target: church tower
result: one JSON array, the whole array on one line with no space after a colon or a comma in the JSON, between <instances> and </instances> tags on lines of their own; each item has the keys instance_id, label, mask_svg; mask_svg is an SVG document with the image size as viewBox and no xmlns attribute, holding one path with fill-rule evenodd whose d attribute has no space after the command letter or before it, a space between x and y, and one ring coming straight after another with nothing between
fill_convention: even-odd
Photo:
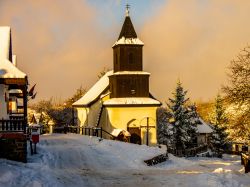
<instances>
[{"instance_id":1,"label":"church tower","mask_svg":"<svg viewBox=\"0 0 250 187\"><path fill-rule=\"evenodd\" d=\"M123 24L122 29L118 38L118 39L113 46L113 64L114 74L108 78L110 78L110 89L111 93L110 98L136 97L149 97L149 73L143 71L143 42L138 38L131 20L129 14L128 5L127 7L125 20Z\"/></svg>"}]
</instances>

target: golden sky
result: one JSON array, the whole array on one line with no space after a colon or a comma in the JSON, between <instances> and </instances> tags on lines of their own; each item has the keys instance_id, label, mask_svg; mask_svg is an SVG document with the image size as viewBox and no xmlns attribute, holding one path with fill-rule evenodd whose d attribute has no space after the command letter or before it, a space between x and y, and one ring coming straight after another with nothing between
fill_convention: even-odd
<instances>
[{"instance_id":1,"label":"golden sky","mask_svg":"<svg viewBox=\"0 0 250 187\"><path fill-rule=\"evenodd\" d=\"M154 7L151 3L147 5L147 0L143 5L143 11L140 10L141 1L131 1L131 17L139 38L145 43L144 50L144 70L150 72L150 88L153 95L164 103L170 96L179 77L184 87L188 91L188 95L194 100L202 99L206 100L215 98L222 84L226 84L226 69L231 61L250 41L250 26L249 22L250 12L250 0L163 0ZM79 86L90 88L97 80L97 74L105 67L112 68L112 45L118 37L124 18L124 6L120 1L112 0L99 1L81 0L68 1L64 0L21 0L0 0L0 25L10 25L12 30L14 53L17 54L18 67L28 74L31 85L37 83L36 89L38 93L36 100L55 97L64 99L71 96ZM136 6L132 7L134 2Z\"/></svg>"}]
</instances>

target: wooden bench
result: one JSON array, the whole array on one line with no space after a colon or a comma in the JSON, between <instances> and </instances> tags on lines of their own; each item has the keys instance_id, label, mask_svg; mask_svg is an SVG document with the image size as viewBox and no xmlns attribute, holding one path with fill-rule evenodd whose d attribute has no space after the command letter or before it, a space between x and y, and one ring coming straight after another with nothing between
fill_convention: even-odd
<instances>
[{"instance_id":1,"label":"wooden bench","mask_svg":"<svg viewBox=\"0 0 250 187\"><path fill-rule=\"evenodd\" d=\"M245 171L245 173L248 173L250 170L250 157L249 153L241 153L241 164L244 165Z\"/></svg>"}]
</instances>

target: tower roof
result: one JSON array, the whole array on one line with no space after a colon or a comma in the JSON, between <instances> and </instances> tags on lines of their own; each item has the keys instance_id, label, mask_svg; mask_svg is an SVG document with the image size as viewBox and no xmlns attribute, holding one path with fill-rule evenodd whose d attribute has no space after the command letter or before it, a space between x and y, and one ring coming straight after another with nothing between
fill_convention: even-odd
<instances>
[{"instance_id":1,"label":"tower roof","mask_svg":"<svg viewBox=\"0 0 250 187\"><path fill-rule=\"evenodd\" d=\"M126 10L126 15L125 20L123 24L122 29L118 38L118 39L113 46L114 47L118 45L144 45L144 43L138 38L133 25L129 15L129 9L128 11L129 5L127 5Z\"/></svg>"},{"instance_id":2,"label":"tower roof","mask_svg":"<svg viewBox=\"0 0 250 187\"><path fill-rule=\"evenodd\" d=\"M122 38L122 37L129 38L137 38L137 34L136 33L133 25L129 15L126 15L125 20L123 24L122 29L119 36L118 40Z\"/></svg>"}]
</instances>

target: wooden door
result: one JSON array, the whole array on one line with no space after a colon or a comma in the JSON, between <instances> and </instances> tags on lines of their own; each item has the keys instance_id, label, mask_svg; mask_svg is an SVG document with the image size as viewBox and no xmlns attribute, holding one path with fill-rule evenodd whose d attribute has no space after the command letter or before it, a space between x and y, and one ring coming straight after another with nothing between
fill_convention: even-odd
<instances>
[{"instance_id":1,"label":"wooden door","mask_svg":"<svg viewBox=\"0 0 250 187\"><path fill-rule=\"evenodd\" d=\"M130 139L130 143L140 144L139 145L141 144L141 131L139 127L128 127L128 130L131 135Z\"/></svg>"}]
</instances>

